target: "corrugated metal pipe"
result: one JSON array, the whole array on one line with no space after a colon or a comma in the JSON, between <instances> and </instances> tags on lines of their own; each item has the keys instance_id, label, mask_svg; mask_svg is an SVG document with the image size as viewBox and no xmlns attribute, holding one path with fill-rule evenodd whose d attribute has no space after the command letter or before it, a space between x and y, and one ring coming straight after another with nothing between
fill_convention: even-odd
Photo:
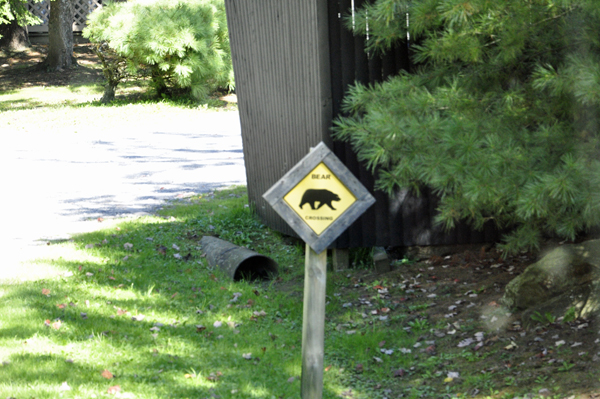
<instances>
[{"instance_id":1,"label":"corrugated metal pipe","mask_svg":"<svg viewBox=\"0 0 600 399\"><path fill-rule=\"evenodd\" d=\"M247 280L268 280L274 278L278 273L278 264L273 259L243 247L237 246L227 241L211 236L205 236L199 241L206 256L209 266L214 267L218 267L225 271L234 281Z\"/></svg>"}]
</instances>

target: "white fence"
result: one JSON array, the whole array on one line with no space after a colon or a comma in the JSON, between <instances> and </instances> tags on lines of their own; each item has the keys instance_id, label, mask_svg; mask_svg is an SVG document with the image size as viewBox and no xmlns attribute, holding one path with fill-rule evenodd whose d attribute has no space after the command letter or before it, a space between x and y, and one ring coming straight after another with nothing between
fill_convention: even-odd
<instances>
[{"instance_id":1,"label":"white fence","mask_svg":"<svg viewBox=\"0 0 600 399\"><path fill-rule=\"evenodd\" d=\"M97 8L102 5L102 0L73 0L73 31L78 32L82 31L86 23L87 15ZM35 3L31 1L28 2L27 7L30 12L41 19L42 23L38 25L28 27L28 32L43 33L47 33L50 8L50 0L43 0L45 1Z\"/></svg>"}]
</instances>

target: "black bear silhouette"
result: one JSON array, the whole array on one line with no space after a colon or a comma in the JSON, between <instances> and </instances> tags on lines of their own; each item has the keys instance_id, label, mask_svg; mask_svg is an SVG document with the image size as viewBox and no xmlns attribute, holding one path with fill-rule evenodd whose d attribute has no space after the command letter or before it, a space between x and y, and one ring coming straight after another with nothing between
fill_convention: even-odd
<instances>
[{"instance_id":1,"label":"black bear silhouette","mask_svg":"<svg viewBox=\"0 0 600 399\"><path fill-rule=\"evenodd\" d=\"M308 203L313 210L321 208L324 205L328 205L332 210L336 210L332 205L332 201L341 201L340 197L336 194L328 190L324 189L307 189L303 195L299 207L302 209L303 206ZM315 208L315 202L319 202L318 208Z\"/></svg>"}]
</instances>

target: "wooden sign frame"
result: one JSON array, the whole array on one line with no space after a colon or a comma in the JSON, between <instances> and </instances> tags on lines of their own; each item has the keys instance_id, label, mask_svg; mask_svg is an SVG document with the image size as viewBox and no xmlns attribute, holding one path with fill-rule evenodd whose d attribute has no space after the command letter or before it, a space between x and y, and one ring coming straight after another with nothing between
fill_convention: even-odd
<instances>
[{"instance_id":1,"label":"wooden sign frame","mask_svg":"<svg viewBox=\"0 0 600 399\"><path fill-rule=\"evenodd\" d=\"M318 254L324 250L374 203L375 199L362 184L322 141L265 193L263 197L273 208L308 245ZM317 235L285 201L283 197L299 184L319 163L324 163L338 179L355 196L356 201L326 228L321 234Z\"/></svg>"}]
</instances>

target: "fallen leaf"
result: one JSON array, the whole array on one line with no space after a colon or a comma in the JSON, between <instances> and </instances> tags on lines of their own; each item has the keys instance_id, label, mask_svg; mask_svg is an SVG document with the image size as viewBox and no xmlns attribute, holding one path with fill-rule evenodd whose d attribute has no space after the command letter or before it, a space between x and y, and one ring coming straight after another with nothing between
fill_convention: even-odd
<instances>
[{"instance_id":1,"label":"fallen leaf","mask_svg":"<svg viewBox=\"0 0 600 399\"><path fill-rule=\"evenodd\" d=\"M383 361L381 358L377 357L376 357L374 355L373 360L378 363L382 363Z\"/></svg>"},{"instance_id":2,"label":"fallen leaf","mask_svg":"<svg viewBox=\"0 0 600 399\"><path fill-rule=\"evenodd\" d=\"M48 289L44 288L43 290L42 288L42 294L45 295L49 295L51 291Z\"/></svg>"},{"instance_id":3,"label":"fallen leaf","mask_svg":"<svg viewBox=\"0 0 600 399\"><path fill-rule=\"evenodd\" d=\"M59 330L61 328L62 322L59 320L55 321L57 322L52 323L51 327L56 330Z\"/></svg>"},{"instance_id":4,"label":"fallen leaf","mask_svg":"<svg viewBox=\"0 0 600 399\"><path fill-rule=\"evenodd\" d=\"M57 304L56 306L60 309L64 309L66 306L67 305L60 303L62 304Z\"/></svg>"},{"instance_id":5,"label":"fallen leaf","mask_svg":"<svg viewBox=\"0 0 600 399\"><path fill-rule=\"evenodd\" d=\"M107 392L110 394L114 394L113 395L121 391L121 387L117 385L115 386L113 386L109 387Z\"/></svg>"},{"instance_id":6,"label":"fallen leaf","mask_svg":"<svg viewBox=\"0 0 600 399\"><path fill-rule=\"evenodd\" d=\"M125 249L131 249L133 248L133 244L131 243L126 243L123 245Z\"/></svg>"},{"instance_id":7,"label":"fallen leaf","mask_svg":"<svg viewBox=\"0 0 600 399\"><path fill-rule=\"evenodd\" d=\"M474 340L470 338L467 338L459 342L459 344L457 345L459 348L471 345L474 341L475 342Z\"/></svg>"},{"instance_id":8,"label":"fallen leaf","mask_svg":"<svg viewBox=\"0 0 600 399\"><path fill-rule=\"evenodd\" d=\"M325 368L325 372L327 372L333 367L330 365Z\"/></svg>"},{"instance_id":9,"label":"fallen leaf","mask_svg":"<svg viewBox=\"0 0 600 399\"><path fill-rule=\"evenodd\" d=\"M101 374L101 376L107 379L112 379L114 376L111 372L105 369Z\"/></svg>"},{"instance_id":10,"label":"fallen leaf","mask_svg":"<svg viewBox=\"0 0 600 399\"><path fill-rule=\"evenodd\" d=\"M102 222L105 220L101 217L98 217L97 220L98 222Z\"/></svg>"},{"instance_id":11,"label":"fallen leaf","mask_svg":"<svg viewBox=\"0 0 600 399\"><path fill-rule=\"evenodd\" d=\"M185 373L184 378L189 379L189 378L193 378L194 376L190 374L186 374Z\"/></svg>"},{"instance_id":12,"label":"fallen leaf","mask_svg":"<svg viewBox=\"0 0 600 399\"><path fill-rule=\"evenodd\" d=\"M452 372L448 372L447 377L452 379L459 378L459 374L458 372L454 372L450 371Z\"/></svg>"},{"instance_id":13,"label":"fallen leaf","mask_svg":"<svg viewBox=\"0 0 600 399\"><path fill-rule=\"evenodd\" d=\"M294 382L296 378L295 377L291 377L286 381L289 383L290 383Z\"/></svg>"},{"instance_id":14,"label":"fallen leaf","mask_svg":"<svg viewBox=\"0 0 600 399\"><path fill-rule=\"evenodd\" d=\"M223 374L219 371L215 373L210 373L209 376L206 377L207 380L215 382L219 380L219 376L220 378Z\"/></svg>"},{"instance_id":15,"label":"fallen leaf","mask_svg":"<svg viewBox=\"0 0 600 399\"><path fill-rule=\"evenodd\" d=\"M504 350L512 350L518 347L516 343L515 342L511 342L509 345L505 346Z\"/></svg>"},{"instance_id":16,"label":"fallen leaf","mask_svg":"<svg viewBox=\"0 0 600 399\"><path fill-rule=\"evenodd\" d=\"M362 373L364 369L363 365L359 363L360 364L357 364L355 368L356 372L361 373Z\"/></svg>"},{"instance_id":17,"label":"fallen leaf","mask_svg":"<svg viewBox=\"0 0 600 399\"><path fill-rule=\"evenodd\" d=\"M393 372L393 377L403 377L406 373L407 372L403 369L398 369Z\"/></svg>"},{"instance_id":18,"label":"fallen leaf","mask_svg":"<svg viewBox=\"0 0 600 399\"><path fill-rule=\"evenodd\" d=\"M243 356L242 357L247 360L251 360L252 358L252 353L245 353L241 355Z\"/></svg>"},{"instance_id":19,"label":"fallen leaf","mask_svg":"<svg viewBox=\"0 0 600 399\"><path fill-rule=\"evenodd\" d=\"M215 321L213 324L214 327L216 328L220 328L222 326L222 322L220 321Z\"/></svg>"}]
</instances>

